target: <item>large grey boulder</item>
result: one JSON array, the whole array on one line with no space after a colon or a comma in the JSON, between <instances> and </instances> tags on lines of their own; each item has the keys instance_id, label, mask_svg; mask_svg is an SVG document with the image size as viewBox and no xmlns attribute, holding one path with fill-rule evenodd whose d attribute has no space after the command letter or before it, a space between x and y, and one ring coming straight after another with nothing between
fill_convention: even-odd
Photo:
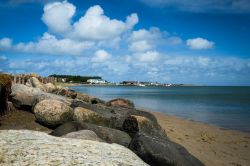
<instances>
[{"instance_id":1,"label":"large grey boulder","mask_svg":"<svg viewBox=\"0 0 250 166\"><path fill-rule=\"evenodd\" d=\"M167 165L174 166L204 166L204 164L202 163L188 152L185 148L180 145L173 142L166 138L153 136L143 133L137 133L130 143L129 148L133 151L141 158L147 163L152 166L169 166Z\"/></svg>"},{"instance_id":2,"label":"large grey boulder","mask_svg":"<svg viewBox=\"0 0 250 166\"><path fill-rule=\"evenodd\" d=\"M147 165L137 156L133 152L126 148L122 146L115 144L110 144L87 140L72 139L55 137L46 134L41 132L24 130L2 130L0 133L0 165L6 166L9 165L16 165L20 166L33 165L41 166L48 165L105 165L111 165L115 166L122 165L126 165L143 166Z\"/></svg>"},{"instance_id":3,"label":"large grey boulder","mask_svg":"<svg viewBox=\"0 0 250 166\"><path fill-rule=\"evenodd\" d=\"M66 138L81 139L86 140L90 140L94 141L103 142L102 139L99 138L96 134L96 133L90 130L78 130L80 131L71 132L62 136L62 137Z\"/></svg>"},{"instance_id":4,"label":"large grey boulder","mask_svg":"<svg viewBox=\"0 0 250 166\"><path fill-rule=\"evenodd\" d=\"M139 132L147 133L148 134L154 136L167 137L167 135L163 129L162 130L161 126L156 123L153 123L152 121L145 117L144 116L130 115L125 120L123 124L123 131L127 132L131 137L133 137Z\"/></svg>"},{"instance_id":5,"label":"large grey boulder","mask_svg":"<svg viewBox=\"0 0 250 166\"><path fill-rule=\"evenodd\" d=\"M130 136L126 133L122 131L105 127L87 123L81 123L73 121L72 122L68 122L60 126L53 131L52 131L51 135L56 136L62 136L68 133L81 130L89 130L94 131L97 135L97 136L103 140L108 143L116 143L122 145L126 147L128 146L131 140Z\"/></svg>"},{"instance_id":6,"label":"large grey boulder","mask_svg":"<svg viewBox=\"0 0 250 166\"><path fill-rule=\"evenodd\" d=\"M84 108L80 107L76 107L74 110L73 116L73 120L78 122L82 122L91 123L98 125L107 126L109 125L109 119L105 119L107 118L101 116L95 112L91 110Z\"/></svg>"},{"instance_id":7,"label":"large grey boulder","mask_svg":"<svg viewBox=\"0 0 250 166\"><path fill-rule=\"evenodd\" d=\"M125 107L129 107L134 108L134 103L132 101L125 99L121 98L117 98L112 100L111 100L106 103L108 107L109 106L116 106Z\"/></svg>"},{"instance_id":8,"label":"large grey boulder","mask_svg":"<svg viewBox=\"0 0 250 166\"><path fill-rule=\"evenodd\" d=\"M58 88L58 87L52 91L52 93L63 96L68 97L74 99L77 97L77 93L75 91L65 87Z\"/></svg>"},{"instance_id":9,"label":"large grey boulder","mask_svg":"<svg viewBox=\"0 0 250 166\"><path fill-rule=\"evenodd\" d=\"M65 103L70 105L72 100L63 96L55 95L56 94L47 93L38 88L29 87L25 85L19 84L13 84L11 88L12 92L10 96L14 106L17 108L21 109L23 108L31 110L31 108L35 106L35 104L42 100L47 99L54 99L59 100Z\"/></svg>"},{"instance_id":10,"label":"large grey boulder","mask_svg":"<svg viewBox=\"0 0 250 166\"><path fill-rule=\"evenodd\" d=\"M56 88L56 86L55 85L51 83L46 83L48 84L44 84L44 85L46 92L52 93Z\"/></svg>"},{"instance_id":11,"label":"large grey boulder","mask_svg":"<svg viewBox=\"0 0 250 166\"><path fill-rule=\"evenodd\" d=\"M38 122L39 122L44 125L51 127L55 127L68 121L72 120L73 113L73 109L66 104L58 100L54 100L50 99L48 100L43 100L35 105L34 110L34 114Z\"/></svg>"},{"instance_id":12,"label":"large grey boulder","mask_svg":"<svg viewBox=\"0 0 250 166\"><path fill-rule=\"evenodd\" d=\"M29 83L32 87L41 89L42 91L46 91L46 89L43 83L42 83L35 77L31 77L28 81Z\"/></svg>"},{"instance_id":13,"label":"large grey boulder","mask_svg":"<svg viewBox=\"0 0 250 166\"><path fill-rule=\"evenodd\" d=\"M78 92L76 92L77 96L76 94L76 99L80 100L81 101L92 104L105 104L105 101L95 97L82 93Z\"/></svg>"}]
</instances>

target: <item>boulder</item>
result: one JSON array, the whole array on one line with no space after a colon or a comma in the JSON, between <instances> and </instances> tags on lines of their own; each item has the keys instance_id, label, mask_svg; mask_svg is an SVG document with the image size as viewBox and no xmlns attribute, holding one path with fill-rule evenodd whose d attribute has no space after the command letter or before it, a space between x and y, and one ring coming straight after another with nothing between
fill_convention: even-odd
<instances>
[{"instance_id":1,"label":"boulder","mask_svg":"<svg viewBox=\"0 0 250 166\"><path fill-rule=\"evenodd\" d=\"M120 98L115 99L111 100L106 103L108 107L109 106L116 106L125 107L129 107L134 108L134 103L131 101L126 99Z\"/></svg>"},{"instance_id":2,"label":"boulder","mask_svg":"<svg viewBox=\"0 0 250 166\"><path fill-rule=\"evenodd\" d=\"M90 103L90 101L91 97L89 95L77 92L76 91L77 94L76 99L78 99L85 102Z\"/></svg>"},{"instance_id":3,"label":"boulder","mask_svg":"<svg viewBox=\"0 0 250 166\"><path fill-rule=\"evenodd\" d=\"M94 131L97 135L97 136L103 140L108 143L116 143L122 145L126 147L128 146L131 140L130 136L126 133L122 131L114 129L108 128L109 127L98 126L93 124L85 123L81 123L73 121L72 122L68 122L60 126L54 130L51 134L51 135L55 136L59 136L59 137L71 132L82 130L89 130Z\"/></svg>"},{"instance_id":4,"label":"boulder","mask_svg":"<svg viewBox=\"0 0 250 166\"><path fill-rule=\"evenodd\" d=\"M56 86L55 85L51 83L48 83L44 85L44 86L46 90L46 92L52 93L56 88Z\"/></svg>"},{"instance_id":5,"label":"boulder","mask_svg":"<svg viewBox=\"0 0 250 166\"><path fill-rule=\"evenodd\" d=\"M76 107L80 107L85 108L91 110L95 112L102 117L109 120L109 124L106 126L109 127L121 130L124 128L122 127L125 119L131 115L135 115L142 116L147 118L153 123L157 125L158 125L156 118L151 113L139 110L132 108L123 107L113 106L107 106L103 104L91 104L87 102L82 101L77 99L74 99L72 102L71 107L75 108Z\"/></svg>"},{"instance_id":6,"label":"boulder","mask_svg":"<svg viewBox=\"0 0 250 166\"><path fill-rule=\"evenodd\" d=\"M60 101L51 99L49 100L43 100L36 104L34 108L34 113L37 120L39 122L44 125L51 127L55 127L68 121L72 120L73 112L72 108L70 107L66 104Z\"/></svg>"},{"instance_id":7,"label":"boulder","mask_svg":"<svg viewBox=\"0 0 250 166\"><path fill-rule=\"evenodd\" d=\"M155 166L165 166L169 165L180 166L204 166L204 164L202 163L188 152L185 148L180 145L173 142L168 139L159 137L154 137L150 135L143 133L137 133L130 143L129 148L133 151L142 159L147 163L150 165Z\"/></svg>"},{"instance_id":8,"label":"boulder","mask_svg":"<svg viewBox=\"0 0 250 166\"><path fill-rule=\"evenodd\" d=\"M71 132L67 134L62 136L62 137L66 138L81 139L86 140L90 140L94 141L103 142L96 134L96 133L90 130L78 130L80 131L72 132Z\"/></svg>"},{"instance_id":9,"label":"boulder","mask_svg":"<svg viewBox=\"0 0 250 166\"><path fill-rule=\"evenodd\" d=\"M31 77L28 82L30 83L32 87L41 89L42 91L46 91L46 89L43 83L42 83L35 77Z\"/></svg>"},{"instance_id":10,"label":"boulder","mask_svg":"<svg viewBox=\"0 0 250 166\"><path fill-rule=\"evenodd\" d=\"M109 124L109 119L107 119L103 117L102 117L95 112L91 110L84 108L80 107L76 107L74 110L73 116L73 120L79 122L93 123L97 125L101 125L108 126Z\"/></svg>"},{"instance_id":11,"label":"boulder","mask_svg":"<svg viewBox=\"0 0 250 166\"><path fill-rule=\"evenodd\" d=\"M12 91L11 96L11 101L12 101L14 106L19 109L31 110L35 105L38 102L45 99L54 99L59 100L67 104L71 104L71 102L72 100L63 96L47 93L43 91L38 88L34 88L26 86L26 85L19 84L15 84L11 86Z\"/></svg>"},{"instance_id":12,"label":"boulder","mask_svg":"<svg viewBox=\"0 0 250 166\"><path fill-rule=\"evenodd\" d=\"M54 137L41 132L36 131L22 130L2 130L0 133L0 165L17 165L21 166L28 165L42 165L40 166L49 165L112 165L116 166L121 165L130 165L143 166L147 165L137 156L130 150L122 146L115 144L110 144L99 142L87 140L74 139Z\"/></svg>"},{"instance_id":13,"label":"boulder","mask_svg":"<svg viewBox=\"0 0 250 166\"><path fill-rule=\"evenodd\" d=\"M133 137L139 132L141 132L146 133L150 135L154 135L166 137L166 134L161 127L157 123L153 123L152 121L145 117L141 116L133 115L129 115L125 120L123 124L123 131L127 132L131 137Z\"/></svg>"},{"instance_id":14,"label":"boulder","mask_svg":"<svg viewBox=\"0 0 250 166\"><path fill-rule=\"evenodd\" d=\"M9 109L8 104L9 94L10 96L11 90L11 83L12 85L11 77L9 75L5 74L0 74L0 100L1 98L0 103L0 116L5 114L8 110Z\"/></svg>"},{"instance_id":15,"label":"boulder","mask_svg":"<svg viewBox=\"0 0 250 166\"><path fill-rule=\"evenodd\" d=\"M95 97L91 97L90 99L90 103L93 104L105 104L105 101L104 101L100 99Z\"/></svg>"},{"instance_id":16,"label":"boulder","mask_svg":"<svg viewBox=\"0 0 250 166\"><path fill-rule=\"evenodd\" d=\"M73 90L63 87L64 88L57 88L52 91L52 93L63 96L68 97L74 99L77 97L77 93Z\"/></svg>"},{"instance_id":17,"label":"boulder","mask_svg":"<svg viewBox=\"0 0 250 166\"><path fill-rule=\"evenodd\" d=\"M89 95L77 92L76 91L77 96L76 94L76 99L78 99L78 100L92 104L105 104L105 101L95 97L89 96Z\"/></svg>"}]
</instances>

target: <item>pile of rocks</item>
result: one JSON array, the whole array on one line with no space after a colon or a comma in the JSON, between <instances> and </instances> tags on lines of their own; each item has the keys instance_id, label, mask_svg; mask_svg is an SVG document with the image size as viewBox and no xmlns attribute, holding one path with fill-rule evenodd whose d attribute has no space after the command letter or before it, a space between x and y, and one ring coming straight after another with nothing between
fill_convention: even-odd
<instances>
[{"instance_id":1,"label":"pile of rocks","mask_svg":"<svg viewBox=\"0 0 250 166\"><path fill-rule=\"evenodd\" d=\"M15 141L22 142L20 149L24 147L23 153L30 153L30 149L35 148L43 149L45 145L41 147L35 145L37 141L39 144L48 143L48 150L57 153L55 146L61 146L66 151L72 151L77 152L77 156L74 156L74 161L88 163L85 158L89 158L86 154L88 150L82 147L87 147L95 151L91 159L96 156L96 161L90 160L90 163L98 164L103 159L105 164L117 165L121 164L134 165L145 165L142 161L132 154L132 151L149 165L174 165L197 166L203 165L200 161L193 156L183 147L169 140L166 133L162 129L153 115L148 112L136 109L131 101L119 98L106 102L100 99L76 92L69 89L40 83L36 78L30 78L28 86L15 83L12 87L11 100L16 108L31 111L35 115L37 122L52 129L51 135L64 138L56 138L39 133L31 133L27 131L13 132L7 131L4 133L0 133L0 136L6 134L10 137L14 137ZM59 155L62 159L58 160L58 164L63 163L67 165L68 153L63 151ZM48 162L52 160L52 157L38 155L41 159L48 158ZM3 149L7 152L9 148L13 148L12 144ZM8 152L11 153L7 155L8 161L11 159L12 151ZM75 139L72 142L65 139ZM0 141L0 147L5 143ZM71 149L68 147L71 145L75 147ZM67 156L65 159L60 155ZM123 146L114 145L113 143L118 144ZM28 161L33 162L34 158ZM15 146L20 146L16 142ZM33 145L25 148L29 144ZM49 141L42 140L46 138ZM14 142L11 140L8 144ZM104 143L110 143L109 146ZM24 139L29 136L28 140ZM82 159L78 156L82 155ZM39 151L39 154L44 153ZM90 142L85 140L91 140Z\"/></svg>"}]
</instances>

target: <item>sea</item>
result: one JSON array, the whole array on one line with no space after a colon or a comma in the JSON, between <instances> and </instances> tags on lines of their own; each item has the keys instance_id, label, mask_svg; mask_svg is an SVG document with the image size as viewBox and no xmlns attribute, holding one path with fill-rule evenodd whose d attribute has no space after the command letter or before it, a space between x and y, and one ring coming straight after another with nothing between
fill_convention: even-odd
<instances>
[{"instance_id":1,"label":"sea","mask_svg":"<svg viewBox=\"0 0 250 166\"><path fill-rule=\"evenodd\" d=\"M250 87L224 86L187 86L165 87L154 87L150 86L146 87L130 86L89 86L85 85L83 86L75 86L69 87L76 91L81 92L98 97L106 101L116 98L123 98L131 100L134 102L136 107L148 110L165 113L165 114L187 119L215 125L227 129L232 129L250 133Z\"/></svg>"}]
</instances>

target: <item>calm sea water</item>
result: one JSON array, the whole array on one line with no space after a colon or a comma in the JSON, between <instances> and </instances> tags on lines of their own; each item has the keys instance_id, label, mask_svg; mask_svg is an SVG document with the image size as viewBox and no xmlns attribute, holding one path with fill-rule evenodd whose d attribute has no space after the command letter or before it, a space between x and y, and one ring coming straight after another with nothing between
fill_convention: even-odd
<instances>
[{"instance_id":1,"label":"calm sea water","mask_svg":"<svg viewBox=\"0 0 250 166\"><path fill-rule=\"evenodd\" d=\"M77 91L86 93L100 98L104 100L108 100L120 97L132 100L138 108L139 107L165 113L169 115L173 115L179 117L212 124L225 128L239 130L247 132L250 132L250 87L201 87L197 86L191 87L145 87L123 86L75 86L71 88Z\"/></svg>"}]
</instances>

